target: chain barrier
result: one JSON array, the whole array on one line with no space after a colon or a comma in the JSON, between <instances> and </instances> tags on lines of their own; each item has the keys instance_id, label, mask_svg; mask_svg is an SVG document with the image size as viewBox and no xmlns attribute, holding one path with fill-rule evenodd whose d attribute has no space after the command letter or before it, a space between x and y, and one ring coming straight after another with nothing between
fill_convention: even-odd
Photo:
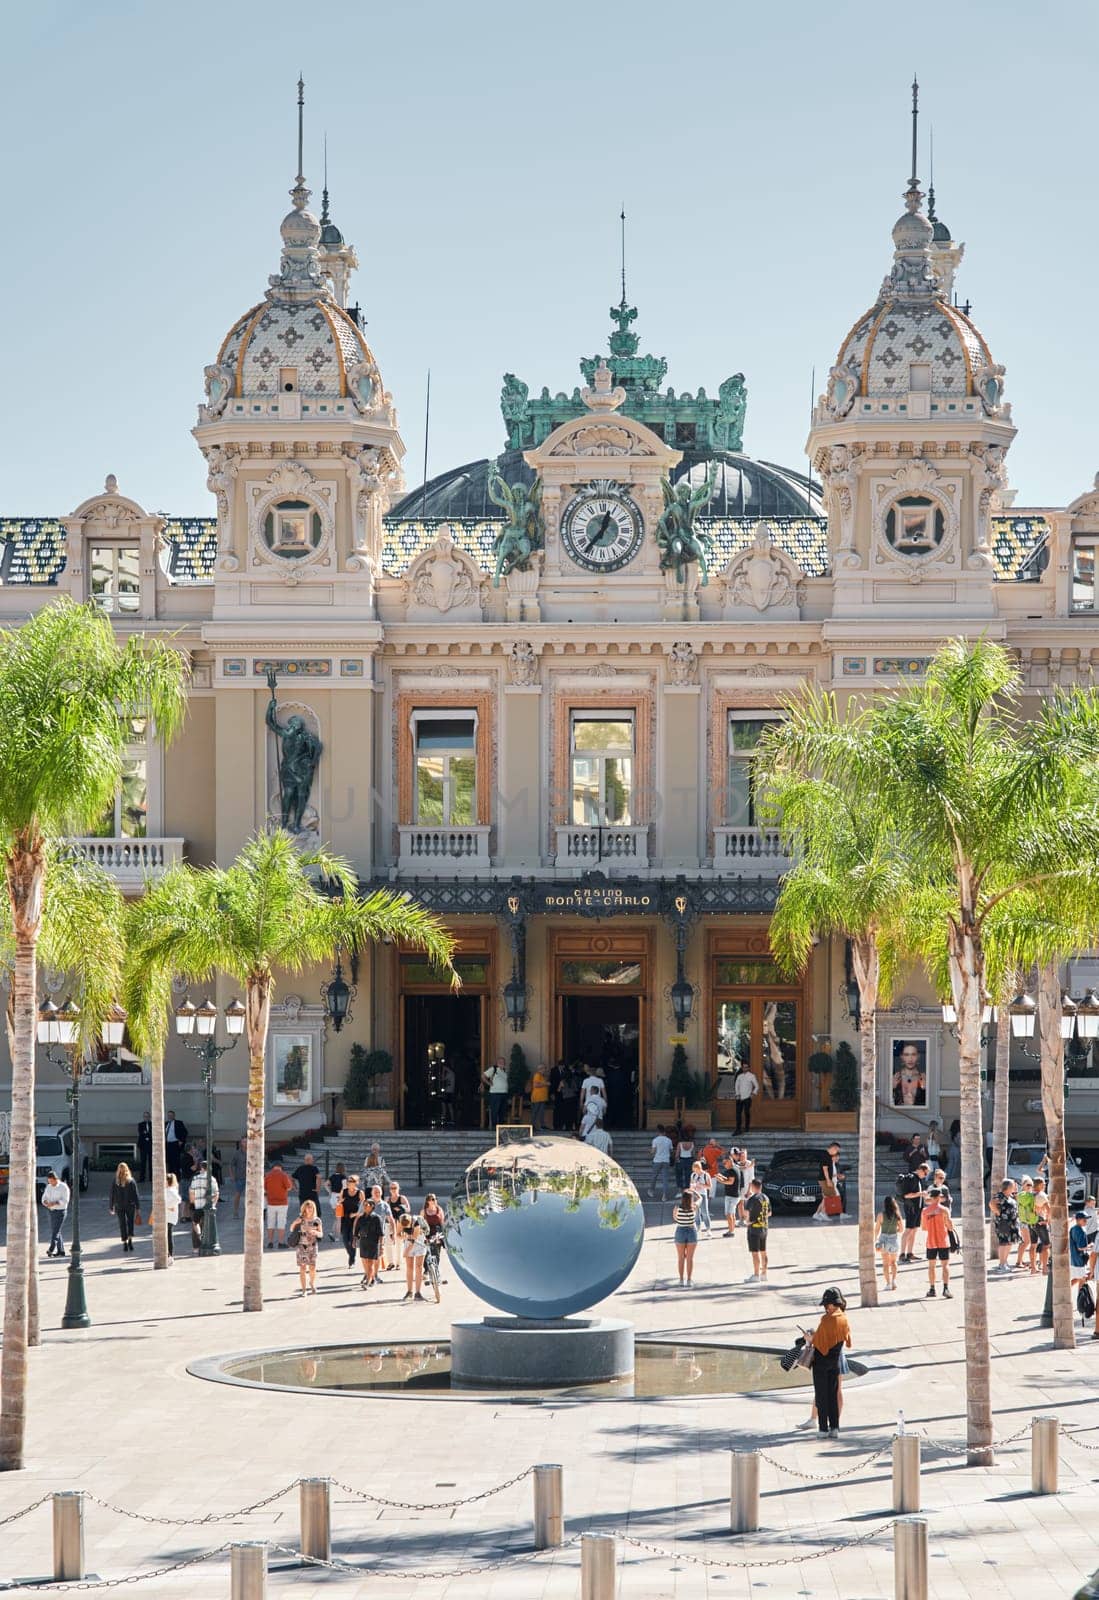
<instances>
[{"instance_id":1,"label":"chain barrier","mask_svg":"<svg viewBox=\"0 0 1099 1600\"><path fill-rule=\"evenodd\" d=\"M953 1441L939 1440L919 1430L914 1430L930 1446L948 1455L960 1456L968 1454L970 1447L966 1444L958 1444ZM1003 1439L993 1439L990 1447L998 1450L1016 1442L1031 1433L1031 1423L1028 1422L1015 1433Z\"/></svg>"},{"instance_id":2,"label":"chain barrier","mask_svg":"<svg viewBox=\"0 0 1099 1600\"><path fill-rule=\"evenodd\" d=\"M190 1526L199 1527L239 1518L264 1508L285 1496L302 1482L299 1478L257 1502L228 1512L211 1512L199 1517L190 1518L144 1514L103 1500L93 1493L84 1490L87 1499L102 1508L122 1517L152 1525Z\"/></svg>"},{"instance_id":3,"label":"chain barrier","mask_svg":"<svg viewBox=\"0 0 1099 1600\"><path fill-rule=\"evenodd\" d=\"M892 1532L893 1524L891 1520L853 1539L837 1542L808 1554L758 1560L726 1561L693 1555L689 1553L652 1544L625 1533L615 1535L623 1542L652 1555L676 1562L682 1561L707 1568L751 1570L799 1565L807 1561L836 1554L865 1545L887 1532Z\"/></svg>"},{"instance_id":4,"label":"chain barrier","mask_svg":"<svg viewBox=\"0 0 1099 1600\"><path fill-rule=\"evenodd\" d=\"M523 1563L537 1561L548 1555L556 1555L579 1544L581 1536L577 1535L562 1544L542 1551L517 1552L489 1561L457 1569L421 1569L367 1567L337 1558L325 1559L305 1555L299 1550L275 1544L267 1545L270 1552L291 1557L303 1565L340 1573L377 1579L381 1576L426 1582L443 1581L469 1576L478 1576Z\"/></svg>"},{"instance_id":5,"label":"chain barrier","mask_svg":"<svg viewBox=\"0 0 1099 1600\"><path fill-rule=\"evenodd\" d=\"M44 1582L37 1580L0 1581L0 1593L31 1589L37 1593L47 1591L55 1592L104 1590L162 1577L199 1565L229 1552L231 1545L227 1542L214 1549L202 1552L156 1568L127 1574L117 1578Z\"/></svg>"},{"instance_id":6,"label":"chain barrier","mask_svg":"<svg viewBox=\"0 0 1099 1600\"><path fill-rule=\"evenodd\" d=\"M762 1451L757 1452L762 1460L768 1463L782 1473L807 1481L826 1483L833 1483L836 1479L851 1476L867 1467L892 1449L892 1439L869 1456L863 1458L854 1465L841 1471L833 1470L826 1474L811 1473L789 1466Z\"/></svg>"},{"instance_id":7,"label":"chain barrier","mask_svg":"<svg viewBox=\"0 0 1099 1600\"><path fill-rule=\"evenodd\" d=\"M1099 1451L1099 1442L1086 1443L1078 1437L1078 1433L1093 1430L1087 1429L1061 1429L1062 1435L1079 1448L1093 1452Z\"/></svg>"},{"instance_id":8,"label":"chain barrier","mask_svg":"<svg viewBox=\"0 0 1099 1600\"><path fill-rule=\"evenodd\" d=\"M373 1493L349 1486L338 1480L330 1479L332 1487L355 1499L377 1504L392 1509L421 1511L453 1509L485 1500L514 1486L530 1476L534 1472L534 1467L528 1467L509 1479L491 1488L466 1497L443 1501L432 1501L417 1503L392 1500Z\"/></svg>"},{"instance_id":9,"label":"chain barrier","mask_svg":"<svg viewBox=\"0 0 1099 1600\"><path fill-rule=\"evenodd\" d=\"M50 1501L52 1497L52 1492L44 1495L38 1500L23 1508L0 1519L0 1528L18 1520Z\"/></svg>"}]
</instances>

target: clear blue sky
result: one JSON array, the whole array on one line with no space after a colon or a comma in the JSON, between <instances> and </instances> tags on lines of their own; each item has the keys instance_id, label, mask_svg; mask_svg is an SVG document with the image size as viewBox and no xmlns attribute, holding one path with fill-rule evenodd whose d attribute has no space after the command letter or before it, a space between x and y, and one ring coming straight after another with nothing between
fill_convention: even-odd
<instances>
[{"instance_id":1,"label":"clear blue sky","mask_svg":"<svg viewBox=\"0 0 1099 1600\"><path fill-rule=\"evenodd\" d=\"M360 254L356 286L383 375L400 408L410 485L420 480L425 369L432 367L432 471L497 451L503 443L497 396L505 370L552 390L574 387L579 356L605 347L608 306L617 298L619 205L627 207L629 285L644 349L669 358L669 383L697 390L742 369L750 392L744 448L769 460L801 464L813 366L819 390L844 332L873 299L890 259L890 236L908 171L908 83L919 70L926 127L934 124L938 212L968 245L958 286L1006 372L1020 434L1008 462L1020 503L1065 503L1090 485L1099 461L1095 422L1097 208L1094 200L1096 9L1091 0L949 0L897 8L866 1L560 0L538 7L525 0L372 0L316 6L278 1L39 0L5 10L2 121L9 215L0 265L5 324L0 514L66 513L111 472L147 508L210 513L203 465L190 435L204 371L232 320L260 297L278 257L278 230L294 169L294 84L300 67L307 81L307 173L320 209L322 135L327 130L333 216Z\"/></svg>"}]
</instances>

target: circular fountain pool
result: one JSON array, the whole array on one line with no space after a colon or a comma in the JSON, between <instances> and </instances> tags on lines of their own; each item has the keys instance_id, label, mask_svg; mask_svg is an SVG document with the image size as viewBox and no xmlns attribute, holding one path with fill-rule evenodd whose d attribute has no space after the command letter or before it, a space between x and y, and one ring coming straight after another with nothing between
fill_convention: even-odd
<instances>
[{"instance_id":1,"label":"circular fountain pool","mask_svg":"<svg viewBox=\"0 0 1099 1600\"><path fill-rule=\"evenodd\" d=\"M252 1352L210 1358L190 1364L188 1370L195 1376L226 1383L312 1393L422 1398L534 1400L688 1398L805 1388L812 1376L801 1368L786 1374L779 1365L778 1351L700 1343L638 1340L635 1349L635 1372L630 1376L596 1384L551 1388L466 1388L451 1384L450 1347L448 1341L426 1342L344 1344ZM861 1362L851 1361L852 1378L866 1372Z\"/></svg>"}]
</instances>

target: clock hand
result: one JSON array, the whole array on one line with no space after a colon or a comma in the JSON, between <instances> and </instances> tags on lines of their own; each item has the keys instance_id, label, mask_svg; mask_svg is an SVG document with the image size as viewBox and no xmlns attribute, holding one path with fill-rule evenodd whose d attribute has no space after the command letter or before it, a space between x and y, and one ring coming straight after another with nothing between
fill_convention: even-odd
<instances>
[{"instance_id":1,"label":"clock hand","mask_svg":"<svg viewBox=\"0 0 1099 1600\"><path fill-rule=\"evenodd\" d=\"M590 548L594 548L605 543L605 536L611 523L611 514L608 510L604 515L601 521L597 532L590 544Z\"/></svg>"}]
</instances>

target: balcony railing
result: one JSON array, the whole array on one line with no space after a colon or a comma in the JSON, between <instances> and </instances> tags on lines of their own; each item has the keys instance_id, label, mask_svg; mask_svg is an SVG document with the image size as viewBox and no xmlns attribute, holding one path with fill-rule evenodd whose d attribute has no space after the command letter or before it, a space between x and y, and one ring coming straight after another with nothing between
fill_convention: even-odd
<instances>
[{"instance_id":1,"label":"balcony railing","mask_svg":"<svg viewBox=\"0 0 1099 1600\"><path fill-rule=\"evenodd\" d=\"M160 877L168 868L182 861L184 842L182 838L121 838L70 838L67 842L70 847L112 875L121 888L140 888L146 881Z\"/></svg>"},{"instance_id":2,"label":"balcony railing","mask_svg":"<svg viewBox=\"0 0 1099 1600\"><path fill-rule=\"evenodd\" d=\"M731 868L762 873L786 871L792 863L785 850L778 830L753 827L717 827L714 831L714 869Z\"/></svg>"},{"instance_id":3,"label":"balcony railing","mask_svg":"<svg viewBox=\"0 0 1099 1600\"><path fill-rule=\"evenodd\" d=\"M599 868L610 871L636 872L648 867L648 826L564 827L556 827L556 868L579 872Z\"/></svg>"},{"instance_id":4,"label":"balcony railing","mask_svg":"<svg viewBox=\"0 0 1099 1600\"><path fill-rule=\"evenodd\" d=\"M398 874L462 877L488 873L490 865L489 826L412 825L399 827L399 845Z\"/></svg>"}]
</instances>

